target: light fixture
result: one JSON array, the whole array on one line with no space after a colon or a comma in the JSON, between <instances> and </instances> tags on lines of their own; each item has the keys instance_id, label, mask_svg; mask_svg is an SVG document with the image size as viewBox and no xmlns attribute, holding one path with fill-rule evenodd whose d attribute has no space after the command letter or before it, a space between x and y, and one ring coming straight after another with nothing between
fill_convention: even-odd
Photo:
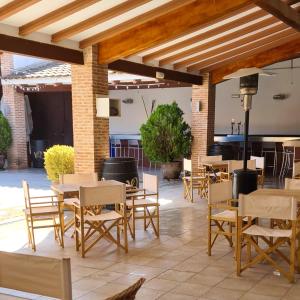
<instances>
[{"instance_id":1,"label":"light fixture","mask_svg":"<svg viewBox=\"0 0 300 300\"><path fill-rule=\"evenodd\" d=\"M109 118L110 114L110 104L108 95L97 95L96 98L96 117L103 118Z\"/></svg>"}]
</instances>

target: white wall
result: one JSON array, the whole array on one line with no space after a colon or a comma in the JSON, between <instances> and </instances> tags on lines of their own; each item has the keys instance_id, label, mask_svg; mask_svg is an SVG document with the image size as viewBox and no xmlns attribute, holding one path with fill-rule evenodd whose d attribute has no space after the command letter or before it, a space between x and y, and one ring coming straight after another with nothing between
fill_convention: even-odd
<instances>
[{"instance_id":1,"label":"white wall","mask_svg":"<svg viewBox=\"0 0 300 300\"><path fill-rule=\"evenodd\" d=\"M185 88L171 88L149 89L121 90L111 90L109 93L110 98L115 99L120 99L121 101L121 117L110 117L110 134L137 134L141 125L146 122L147 118L142 99L143 96L148 113L150 115L152 100L156 100L155 109L160 104L167 104L176 101L184 113L184 118L190 125L191 119L191 102L192 90L190 86ZM127 98L131 98L134 100L133 104L124 104L122 101Z\"/></svg>"},{"instance_id":2,"label":"white wall","mask_svg":"<svg viewBox=\"0 0 300 300\"><path fill-rule=\"evenodd\" d=\"M272 70L277 75L270 77L261 76L259 79L259 86L258 93L253 98L253 108L250 113L250 133L255 134L267 134L300 135L300 69L295 68L292 72L290 69L280 70ZM234 79L218 84L216 90L216 110L215 133L220 134L229 134L231 130L230 122L232 118L243 123L244 115L239 99L234 99L230 96L235 93L239 93L239 79ZM286 100L280 101L273 100L273 95L281 93L290 95ZM280 67L290 67L290 61L279 63L265 69ZM300 58L294 61L294 67L300 67Z\"/></svg>"}]
</instances>

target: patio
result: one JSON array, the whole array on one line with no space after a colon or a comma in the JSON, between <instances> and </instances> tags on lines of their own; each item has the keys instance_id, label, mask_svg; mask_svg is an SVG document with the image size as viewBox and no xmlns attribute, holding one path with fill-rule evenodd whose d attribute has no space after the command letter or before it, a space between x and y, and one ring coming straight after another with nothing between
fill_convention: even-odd
<instances>
[{"instance_id":1,"label":"patio","mask_svg":"<svg viewBox=\"0 0 300 300\"><path fill-rule=\"evenodd\" d=\"M160 188L161 214L160 238L156 239L152 231L143 231L142 222L138 222L136 241L129 239L129 253L125 254L122 250L117 250L115 246L110 243L103 241L90 251L84 260L75 250L75 242L68 231L65 238L65 248L61 249L53 237L53 229L37 230L37 250L36 255L55 257L71 257L73 294L74 299L104 299L124 289L141 277L145 277L147 281L137 295L137 299L284 299L289 300L298 299L300 290L300 280L291 285L284 277L276 275L268 264L257 264L253 269L245 271L239 279L236 275L235 264L232 250L225 239L219 239L213 249L212 257L207 256L207 202L196 197L196 202L192 204L182 199L183 188L181 182L161 182ZM23 205L22 191L19 183L21 178L31 180L33 188L33 193L49 193L49 183L43 172L34 170L26 171L7 171L0 173L1 207L9 198L19 200L10 204ZM28 241L24 219L17 221L0 225L0 250L34 254L27 246ZM17 292L9 292L26 299L45 299L45 297L39 297ZM0 295L0 299L13 299L9 296Z\"/></svg>"}]
</instances>

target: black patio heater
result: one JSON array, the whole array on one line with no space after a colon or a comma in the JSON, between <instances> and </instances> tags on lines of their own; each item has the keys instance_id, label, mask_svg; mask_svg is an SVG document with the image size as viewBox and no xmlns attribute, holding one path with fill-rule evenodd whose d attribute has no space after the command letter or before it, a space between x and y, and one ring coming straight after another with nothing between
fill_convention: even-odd
<instances>
[{"instance_id":1,"label":"black patio heater","mask_svg":"<svg viewBox=\"0 0 300 300\"><path fill-rule=\"evenodd\" d=\"M228 76L224 77L224 79L236 78L240 78L240 93L243 97L243 107L245 114L244 138L243 159L243 169L235 170L233 173L233 198L237 200L240 193L244 194L248 194L257 189L257 172L254 170L247 169L248 149L249 122L249 116L250 110L252 106L252 96L257 94L258 86L258 81L259 75L272 75L257 68L248 68L246 69L242 69Z\"/></svg>"}]
</instances>

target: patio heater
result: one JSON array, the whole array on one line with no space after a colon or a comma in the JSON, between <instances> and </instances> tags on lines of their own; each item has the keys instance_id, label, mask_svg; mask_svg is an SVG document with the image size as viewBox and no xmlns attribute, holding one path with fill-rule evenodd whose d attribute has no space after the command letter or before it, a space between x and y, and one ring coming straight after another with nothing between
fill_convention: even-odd
<instances>
[{"instance_id":1,"label":"patio heater","mask_svg":"<svg viewBox=\"0 0 300 300\"><path fill-rule=\"evenodd\" d=\"M249 119L250 111L252 107L252 97L257 94L258 86L258 81L259 75L272 75L271 73L267 73L260 69L256 68L248 68L244 69L241 69L236 72L224 77L224 79L240 78L240 93L243 97L243 109L245 113L244 137L243 160L243 169L233 171L233 198L237 200L240 193L247 194L257 189L257 173L255 170L251 170L247 169L248 150L249 128Z\"/></svg>"}]
</instances>

